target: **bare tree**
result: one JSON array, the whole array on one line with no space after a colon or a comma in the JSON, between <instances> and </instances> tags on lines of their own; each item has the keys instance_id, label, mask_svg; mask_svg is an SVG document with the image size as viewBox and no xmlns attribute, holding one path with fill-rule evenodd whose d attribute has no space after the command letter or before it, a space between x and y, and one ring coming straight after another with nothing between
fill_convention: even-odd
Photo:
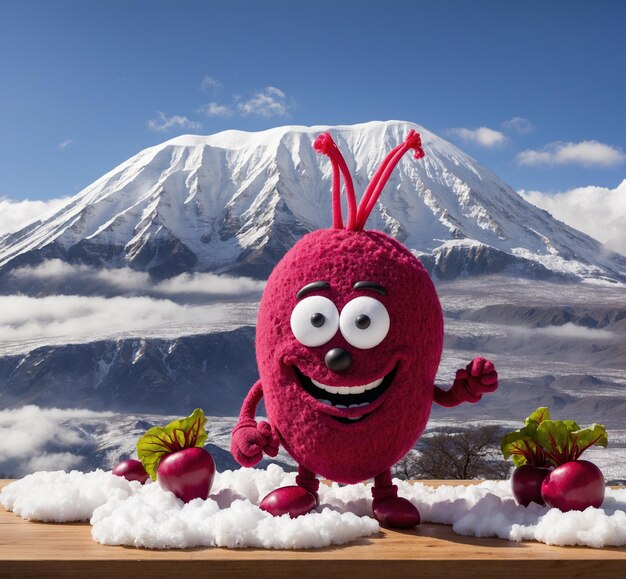
<instances>
[{"instance_id":1,"label":"bare tree","mask_svg":"<svg viewBox=\"0 0 626 579\"><path fill-rule=\"evenodd\" d=\"M415 450L411 450L408 454L395 464L393 468L393 474L398 478L405 480L409 480L417 478L419 474L417 467L417 463L419 455Z\"/></svg>"},{"instance_id":2,"label":"bare tree","mask_svg":"<svg viewBox=\"0 0 626 579\"><path fill-rule=\"evenodd\" d=\"M394 473L398 478L419 479L500 479L507 478L511 465L499 458L499 444L502 434L500 426L484 426L482 427L470 428L455 432L439 432L423 438L418 445L418 450L410 453L395 465Z\"/></svg>"}]
</instances>

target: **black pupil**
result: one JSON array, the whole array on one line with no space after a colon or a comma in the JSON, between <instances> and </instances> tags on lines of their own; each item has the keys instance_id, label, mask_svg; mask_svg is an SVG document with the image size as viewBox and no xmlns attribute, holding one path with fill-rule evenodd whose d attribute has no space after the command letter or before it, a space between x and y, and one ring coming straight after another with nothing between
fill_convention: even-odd
<instances>
[{"instance_id":1,"label":"black pupil","mask_svg":"<svg viewBox=\"0 0 626 579\"><path fill-rule=\"evenodd\" d=\"M366 329L370 326L371 322L371 320L368 315L363 314L359 314L356 319L355 322L356 327L362 330Z\"/></svg>"},{"instance_id":2,"label":"black pupil","mask_svg":"<svg viewBox=\"0 0 626 579\"><path fill-rule=\"evenodd\" d=\"M314 327L318 328L323 326L325 322L325 316L320 312L312 314L310 319L311 323Z\"/></svg>"}]
</instances>

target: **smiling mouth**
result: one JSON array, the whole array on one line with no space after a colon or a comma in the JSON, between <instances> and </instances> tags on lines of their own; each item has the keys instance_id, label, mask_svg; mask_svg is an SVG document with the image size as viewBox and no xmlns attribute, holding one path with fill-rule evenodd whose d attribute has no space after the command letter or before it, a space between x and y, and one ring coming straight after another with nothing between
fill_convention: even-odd
<instances>
[{"instance_id":1,"label":"smiling mouth","mask_svg":"<svg viewBox=\"0 0 626 579\"><path fill-rule=\"evenodd\" d=\"M397 364L388 374L383 377L366 384L354 386L330 386L317 381L305 375L294 365L295 372L303 389L321 403L340 410L354 410L362 407L363 413L356 416L344 417L330 415L342 423L354 423L366 417L373 409L369 410L368 407L377 400L387 391L393 380L397 370Z\"/></svg>"}]
</instances>

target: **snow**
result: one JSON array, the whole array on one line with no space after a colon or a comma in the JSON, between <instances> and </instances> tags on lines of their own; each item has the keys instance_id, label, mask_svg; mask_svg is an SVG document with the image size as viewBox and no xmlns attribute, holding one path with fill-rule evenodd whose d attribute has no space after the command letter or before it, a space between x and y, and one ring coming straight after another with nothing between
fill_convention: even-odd
<instances>
[{"instance_id":1,"label":"snow","mask_svg":"<svg viewBox=\"0 0 626 579\"><path fill-rule=\"evenodd\" d=\"M460 535L480 537L496 537L512 541L532 540L558 546L587 546L597 548L626 545L626 489L615 490L607 488L605 501L600 509L590 507L582 512L573 511L565 513L532 503L528 507L518 506L511 494L510 481L487 481L475 486L461 487L442 486L437 489L420 484L399 483L401 493L413 500L420 510L423 521L452 525L454 532Z\"/></svg>"},{"instance_id":2,"label":"snow","mask_svg":"<svg viewBox=\"0 0 626 579\"><path fill-rule=\"evenodd\" d=\"M93 539L101 543L159 549L216 546L232 548L301 549L343 544L379 532L379 525L371 516L371 484L341 485L335 484L320 486L320 504L316 511L293 520L286 516L274 518L256 506L265 494L280 486L294 484L295 474L285 472L275 464L265 469L245 469L217 473L211 493L206 501L198 499L185 504L155 483L131 483L100 470L84 474L76 471L38 472L6 486L0 494L0 504L28 520L64 522L90 519ZM532 540L554 545L577 545L597 548L626 545L626 490L607 489L603 508L589 508L582 512L563 512L534 504L524 507L517 505L511 494L509 481L488 481L477 485L431 487L424 484L396 480L400 495L408 498L419 508L423 521L451 525L455 533L466 536L495 537L512 541Z\"/></svg>"},{"instance_id":3,"label":"snow","mask_svg":"<svg viewBox=\"0 0 626 579\"><path fill-rule=\"evenodd\" d=\"M124 500L140 489L140 483L127 481L110 473L99 469L85 474L78 471L38 471L10 484L0 492L0 504L24 519L58 523L78 521L88 521L96 508L110 500Z\"/></svg>"},{"instance_id":4,"label":"snow","mask_svg":"<svg viewBox=\"0 0 626 579\"><path fill-rule=\"evenodd\" d=\"M265 494L280 486L295 484L295 474L286 475L277 465L265 471L247 469L226 472L218 476L208 500L197 499L185 505L171 493L162 490L158 484L148 485L128 499L114 499L96 509L91 520L93 538L100 543L114 545L129 545L154 549L211 546L234 548L252 547L270 549L296 549L317 548L347 543L359 537L375 534L379 531L378 523L366 515L358 516L351 512L341 512L323 503L317 511L292 520L288 516L274 517L259 509L257 504Z\"/></svg>"}]
</instances>

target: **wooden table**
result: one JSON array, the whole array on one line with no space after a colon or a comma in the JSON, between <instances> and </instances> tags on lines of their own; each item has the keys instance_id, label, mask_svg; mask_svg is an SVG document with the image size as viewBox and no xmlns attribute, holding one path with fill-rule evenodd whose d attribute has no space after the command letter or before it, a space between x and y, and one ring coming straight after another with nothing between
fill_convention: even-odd
<instances>
[{"instance_id":1,"label":"wooden table","mask_svg":"<svg viewBox=\"0 0 626 579\"><path fill-rule=\"evenodd\" d=\"M186 578L193 579L202 577L259 579L269 577L296 579L301 577L330 578L449 578L453 577L534 579L539 578L585 577L594 578L607 577L626 578L626 548L593 549L589 548L555 547L533 542L516 543L495 539L482 539L457 536L448 525L424 524L411 531L382 530L378 535L360 539L344 546L302 551L207 548L184 550L154 551L125 547L105 546L92 541L89 524L44 524L25 521L0 507L0 577L21 578L41 577L66 579L71 577L100 578L128 577L134 579ZM448 481L431 481L426 484L455 484ZM0 481L1 488L11 481Z\"/></svg>"}]
</instances>

